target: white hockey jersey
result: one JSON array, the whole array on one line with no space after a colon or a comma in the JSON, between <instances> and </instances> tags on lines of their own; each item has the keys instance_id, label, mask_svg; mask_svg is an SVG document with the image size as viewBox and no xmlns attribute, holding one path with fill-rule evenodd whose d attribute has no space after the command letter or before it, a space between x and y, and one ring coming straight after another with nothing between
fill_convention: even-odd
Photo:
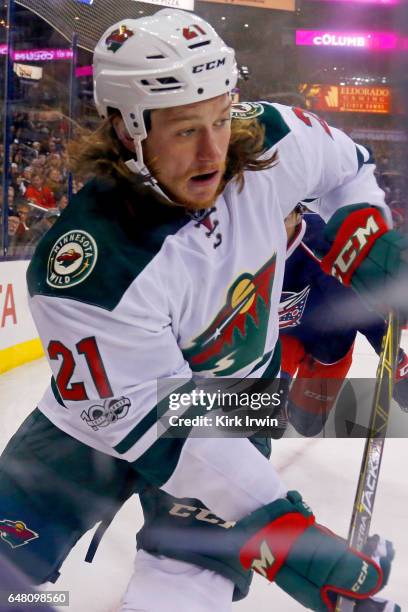
<instances>
[{"instance_id":1,"label":"white hockey jersey","mask_svg":"<svg viewBox=\"0 0 408 612\"><path fill-rule=\"evenodd\" d=\"M303 199L326 220L341 206L364 202L385 208L383 193L376 184L369 152L309 112L265 103L235 104L234 117L242 119L256 117L265 125L265 155L278 150L278 164L264 171L246 173L242 192L232 180L212 208L194 219L182 209L144 200L125 207L119 190L94 179L80 191L39 245L28 270L30 307L53 372L52 382L38 406L55 425L79 440L103 452L133 462L157 441L157 381L174 378L190 379L195 372L203 376L261 376L270 364L278 337L278 311L286 253L285 216Z\"/></svg>"}]
</instances>

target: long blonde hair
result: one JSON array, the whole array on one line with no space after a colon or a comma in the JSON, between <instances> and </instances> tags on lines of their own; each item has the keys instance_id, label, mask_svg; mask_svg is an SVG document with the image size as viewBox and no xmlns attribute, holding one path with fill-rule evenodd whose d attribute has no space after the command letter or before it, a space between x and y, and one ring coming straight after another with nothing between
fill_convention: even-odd
<instances>
[{"instance_id":1,"label":"long blonde hair","mask_svg":"<svg viewBox=\"0 0 408 612\"><path fill-rule=\"evenodd\" d=\"M118 139L112 124L112 116L103 121L95 131L81 129L77 138L69 144L69 157L71 170L79 178L86 179L96 175L111 178L122 181L129 181L133 186L146 184L146 178L138 177L128 169L125 163L129 158L129 152ZM224 177L224 185L232 179L236 179L241 189L244 184L244 171L259 171L273 166L278 161L277 152L267 157L261 157L266 150L264 143L264 128L255 120L233 119L231 125L231 137L227 157L226 169Z\"/></svg>"}]
</instances>

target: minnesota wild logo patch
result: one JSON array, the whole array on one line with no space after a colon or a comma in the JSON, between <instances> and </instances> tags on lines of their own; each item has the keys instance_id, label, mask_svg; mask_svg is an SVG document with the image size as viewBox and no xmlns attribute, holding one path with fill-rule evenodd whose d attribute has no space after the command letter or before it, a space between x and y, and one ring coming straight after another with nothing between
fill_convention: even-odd
<instances>
[{"instance_id":1,"label":"minnesota wild logo patch","mask_svg":"<svg viewBox=\"0 0 408 612\"><path fill-rule=\"evenodd\" d=\"M205 331L192 341L192 346L183 350L183 354L193 371L198 372L208 371L217 376L230 376L262 357L264 352L269 319L271 293L275 274L276 260L275 253L256 274L245 273L240 275L229 288L225 304Z\"/></svg>"},{"instance_id":2,"label":"minnesota wild logo patch","mask_svg":"<svg viewBox=\"0 0 408 612\"><path fill-rule=\"evenodd\" d=\"M47 284L55 288L64 288L76 285L84 281L92 271L95 265L97 258L97 246L93 237L87 232L80 230L74 230L64 234L57 240L53 246L48 260L47 273Z\"/></svg>"},{"instance_id":3,"label":"minnesota wild logo patch","mask_svg":"<svg viewBox=\"0 0 408 612\"><path fill-rule=\"evenodd\" d=\"M106 46L109 51L116 53L128 39L134 35L134 32L128 28L124 23L117 29L111 32L108 36L105 41Z\"/></svg>"},{"instance_id":4,"label":"minnesota wild logo patch","mask_svg":"<svg viewBox=\"0 0 408 612\"><path fill-rule=\"evenodd\" d=\"M247 102L240 103L236 103L232 104L232 108L231 115L232 119L252 119L264 113L264 109L263 105L259 103Z\"/></svg>"},{"instance_id":5,"label":"minnesota wild logo patch","mask_svg":"<svg viewBox=\"0 0 408 612\"><path fill-rule=\"evenodd\" d=\"M38 533L35 532L26 526L26 524L20 520L1 519L0 522L0 540L5 541L12 549L22 546L39 537Z\"/></svg>"}]
</instances>

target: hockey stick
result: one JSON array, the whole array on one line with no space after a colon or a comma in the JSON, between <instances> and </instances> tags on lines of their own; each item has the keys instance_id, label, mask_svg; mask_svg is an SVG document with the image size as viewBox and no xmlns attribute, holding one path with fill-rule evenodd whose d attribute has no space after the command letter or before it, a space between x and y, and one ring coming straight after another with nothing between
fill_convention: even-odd
<instances>
[{"instance_id":1,"label":"hockey stick","mask_svg":"<svg viewBox=\"0 0 408 612\"><path fill-rule=\"evenodd\" d=\"M348 536L349 546L361 552L368 537L379 476L390 410L401 332L400 320L397 314L390 312L387 327L383 337L381 353L376 375L376 382L369 427L369 433L365 444ZM340 597L337 599L336 612L351 612L354 607L354 601Z\"/></svg>"}]
</instances>

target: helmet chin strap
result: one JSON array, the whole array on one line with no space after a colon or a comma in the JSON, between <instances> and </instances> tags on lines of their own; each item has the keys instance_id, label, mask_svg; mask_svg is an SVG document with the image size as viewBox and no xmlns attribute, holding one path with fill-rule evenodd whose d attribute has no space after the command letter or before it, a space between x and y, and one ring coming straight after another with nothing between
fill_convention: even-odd
<instances>
[{"instance_id":1,"label":"helmet chin strap","mask_svg":"<svg viewBox=\"0 0 408 612\"><path fill-rule=\"evenodd\" d=\"M151 174L144 162L143 155L141 140L140 136L135 136L133 140L135 145L136 157L125 162L125 164L129 170L133 173L142 175L144 177L148 178L147 184L158 194L169 202L173 204L174 203L161 188L157 180Z\"/></svg>"}]
</instances>

